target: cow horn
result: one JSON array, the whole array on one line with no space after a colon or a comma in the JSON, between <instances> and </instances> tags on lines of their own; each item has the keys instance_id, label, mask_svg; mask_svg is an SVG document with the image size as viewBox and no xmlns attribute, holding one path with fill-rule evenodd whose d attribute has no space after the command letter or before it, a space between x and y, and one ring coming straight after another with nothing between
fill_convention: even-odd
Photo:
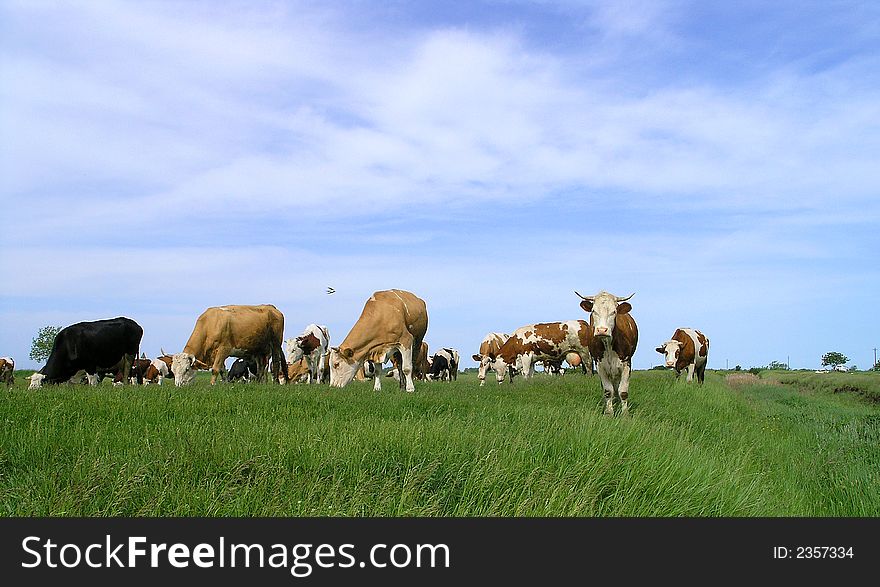
<instances>
[{"instance_id":1,"label":"cow horn","mask_svg":"<svg viewBox=\"0 0 880 587\"><path fill-rule=\"evenodd\" d=\"M633 293L626 297L622 297L614 296L616 297L616 301L619 302L625 301L633 297L635 292L633 292Z\"/></svg>"},{"instance_id":2,"label":"cow horn","mask_svg":"<svg viewBox=\"0 0 880 587\"><path fill-rule=\"evenodd\" d=\"M164 350L160 345L160 351L162 354L162 356L169 356Z\"/></svg>"},{"instance_id":3,"label":"cow horn","mask_svg":"<svg viewBox=\"0 0 880 587\"><path fill-rule=\"evenodd\" d=\"M588 297L583 296L576 291L574 293L584 300L588 301L592 301L594 300L594 296Z\"/></svg>"}]
</instances>

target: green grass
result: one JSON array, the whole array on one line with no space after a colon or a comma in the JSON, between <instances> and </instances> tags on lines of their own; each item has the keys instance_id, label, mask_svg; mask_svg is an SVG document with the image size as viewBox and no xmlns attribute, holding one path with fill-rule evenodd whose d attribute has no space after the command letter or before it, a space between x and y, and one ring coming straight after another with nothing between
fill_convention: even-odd
<instances>
[{"instance_id":1,"label":"green grass","mask_svg":"<svg viewBox=\"0 0 880 587\"><path fill-rule=\"evenodd\" d=\"M755 384L730 388L718 373L708 373L704 387L673 382L671 372L635 372L631 386L631 419L603 417L598 378L573 375L478 388L475 375L461 375L456 383L418 382L416 394L401 393L387 378L380 394L361 381L339 391L323 386L207 385L203 377L188 388L163 387L57 386L29 393L21 376L11 390L0 395L0 515L13 516L880 516L880 407L857 396L792 385Z\"/></svg>"},{"instance_id":2,"label":"green grass","mask_svg":"<svg viewBox=\"0 0 880 587\"><path fill-rule=\"evenodd\" d=\"M880 372L845 372L816 373L809 371L768 371L761 375L766 379L784 384L791 384L814 390L836 393L854 393L869 401L880 404Z\"/></svg>"}]
</instances>

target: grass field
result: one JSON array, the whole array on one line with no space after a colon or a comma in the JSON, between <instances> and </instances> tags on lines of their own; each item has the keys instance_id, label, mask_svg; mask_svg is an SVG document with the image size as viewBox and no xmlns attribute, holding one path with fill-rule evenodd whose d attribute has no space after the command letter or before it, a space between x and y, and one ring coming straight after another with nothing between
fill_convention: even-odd
<instances>
[{"instance_id":1,"label":"grass field","mask_svg":"<svg viewBox=\"0 0 880 587\"><path fill-rule=\"evenodd\" d=\"M339 391L324 386L208 385L203 377L189 388L162 387L60 386L29 392L21 375L9 392L0 392L0 516L879 516L880 511L880 406L856 393L838 393L806 380L785 385L764 379L728 385L722 373L708 373L704 387L674 382L669 371L635 372L630 391L632 419L603 417L599 379L574 374L479 389L474 375L464 373L455 383L417 382L416 394L401 393L388 378L381 394L362 381Z\"/></svg>"}]
</instances>

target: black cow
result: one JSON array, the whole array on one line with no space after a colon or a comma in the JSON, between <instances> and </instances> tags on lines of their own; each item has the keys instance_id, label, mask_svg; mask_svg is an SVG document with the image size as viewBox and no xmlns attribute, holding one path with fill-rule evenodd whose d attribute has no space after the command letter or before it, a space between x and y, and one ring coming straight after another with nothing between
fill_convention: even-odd
<instances>
[{"instance_id":1,"label":"black cow","mask_svg":"<svg viewBox=\"0 0 880 587\"><path fill-rule=\"evenodd\" d=\"M239 358L234 361L229 370L227 376L227 381L232 382L241 379L248 381L252 379L256 379L259 373L256 361L250 358Z\"/></svg>"},{"instance_id":2,"label":"black cow","mask_svg":"<svg viewBox=\"0 0 880 587\"><path fill-rule=\"evenodd\" d=\"M80 370L85 371L91 381L97 382L97 374L99 370L122 370L123 381L127 383L132 364L138 356L143 330L134 320L124 317L77 323L62 329L55 338L51 352L46 364L41 370L31 376L30 389L39 388L43 382L55 384L66 382Z\"/></svg>"}]
</instances>

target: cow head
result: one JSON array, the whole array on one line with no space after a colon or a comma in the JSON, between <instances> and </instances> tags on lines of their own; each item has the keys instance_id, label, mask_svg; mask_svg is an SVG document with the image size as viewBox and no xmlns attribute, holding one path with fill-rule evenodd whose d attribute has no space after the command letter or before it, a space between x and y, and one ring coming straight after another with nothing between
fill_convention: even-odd
<instances>
[{"instance_id":1,"label":"cow head","mask_svg":"<svg viewBox=\"0 0 880 587\"><path fill-rule=\"evenodd\" d=\"M610 341L612 337L617 315L627 313L633 308L626 300L630 299L634 294L626 297L619 297L604 291L600 292L594 296L585 297L575 291L578 296L582 298L580 305L582 309L590 314L590 324L593 330L593 336Z\"/></svg>"},{"instance_id":2,"label":"cow head","mask_svg":"<svg viewBox=\"0 0 880 587\"><path fill-rule=\"evenodd\" d=\"M503 357L490 354L483 358L484 359L486 366L484 370L482 361L480 369L483 374L484 379L489 368L495 371L497 384L503 383L509 371L512 379L514 371L513 366L507 363Z\"/></svg>"},{"instance_id":3,"label":"cow head","mask_svg":"<svg viewBox=\"0 0 880 587\"><path fill-rule=\"evenodd\" d=\"M46 375L37 372L26 378L30 381L28 388L30 390L38 389L42 386L42 382Z\"/></svg>"},{"instance_id":4,"label":"cow head","mask_svg":"<svg viewBox=\"0 0 880 587\"><path fill-rule=\"evenodd\" d=\"M330 386L340 388L345 386L352 381L359 367L358 363L353 357L353 349L346 347L347 348L331 347L329 361L330 369Z\"/></svg>"},{"instance_id":5,"label":"cow head","mask_svg":"<svg viewBox=\"0 0 880 587\"><path fill-rule=\"evenodd\" d=\"M173 355L171 370L174 376L176 386L179 387L191 383L195 377L198 369L210 369L210 367L196 358L193 354L183 352Z\"/></svg>"},{"instance_id":6,"label":"cow head","mask_svg":"<svg viewBox=\"0 0 880 587\"><path fill-rule=\"evenodd\" d=\"M666 367L674 367L678 359L682 345L679 341L674 340L670 340L665 342L660 346L655 349L658 353L665 355L665 363Z\"/></svg>"},{"instance_id":7,"label":"cow head","mask_svg":"<svg viewBox=\"0 0 880 587\"><path fill-rule=\"evenodd\" d=\"M301 342L303 337L298 337L285 340L287 346L286 359L288 364L296 363L302 357L304 353Z\"/></svg>"}]
</instances>

